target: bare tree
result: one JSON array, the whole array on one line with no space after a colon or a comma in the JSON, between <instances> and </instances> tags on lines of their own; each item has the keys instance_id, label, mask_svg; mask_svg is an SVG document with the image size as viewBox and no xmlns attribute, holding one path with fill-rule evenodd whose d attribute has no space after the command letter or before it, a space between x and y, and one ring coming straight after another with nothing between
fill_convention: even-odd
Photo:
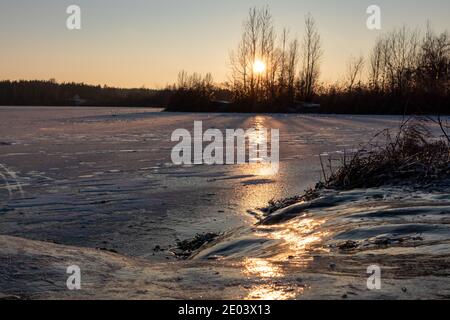
<instances>
[{"instance_id":1,"label":"bare tree","mask_svg":"<svg viewBox=\"0 0 450 320\"><path fill-rule=\"evenodd\" d=\"M233 91L238 95L244 95L248 92L249 88L249 60L248 62L249 49L244 35L238 47L237 52L230 52L230 59L232 83Z\"/></svg>"},{"instance_id":2,"label":"bare tree","mask_svg":"<svg viewBox=\"0 0 450 320\"><path fill-rule=\"evenodd\" d=\"M289 104L294 102L295 92L295 85L297 70L299 59L299 47L298 40L296 39L290 41L288 37L288 32L285 28L282 35L281 48L279 56L278 88L279 92L278 93L280 97L284 102Z\"/></svg>"},{"instance_id":3,"label":"bare tree","mask_svg":"<svg viewBox=\"0 0 450 320\"><path fill-rule=\"evenodd\" d=\"M388 79L392 90L402 95L411 89L413 79L414 71L417 67L419 48L419 34L415 31L411 31L405 27L395 30L390 34L388 35L387 42L389 53L389 59L385 59L385 63L387 64L388 74Z\"/></svg>"},{"instance_id":4,"label":"bare tree","mask_svg":"<svg viewBox=\"0 0 450 320\"><path fill-rule=\"evenodd\" d=\"M370 60L369 83L372 89L379 90L383 86L381 78L383 74L383 70L384 60L383 62L384 43L383 39L378 39L370 55L369 61Z\"/></svg>"},{"instance_id":5,"label":"bare tree","mask_svg":"<svg viewBox=\"0 0 450 320\"><path fill-rule=\"evenodd\" d=\"M442 90L449 77L450 51L450 39L447 31L437 35L428 23L426 34L422 42L420 56L418 75L420 78L421 84L433 90Z\"/></svg>"},{"instance_id":6,"label":"bare tree","mask_svg":"<svg viewBox=\"0 0 450 320\"><path fill-rule=\"evenodd\" d=\"M358 79L361 80L361 76L364 68L364 58L365 57L361 56L357 58L354 57L350 58L350 59L347 65L347 76L348 90L351 92L355 84Z\"/></svg>"},{"instance_id":7,"label":"bare tree","mask_svg":"<svg viewBox=\"0 0 450 320\"><path fill-rule=\"evenodd\" d=\"M287 66L288 54L287 49L288 43L287 45L288 39L288 30L284 29L282 34L281 41L280 67L279 78L278 80L280 92L284 92L282 91L286 88L287 78L286 72Z\"/></svg>"},{"instance_id":8,"label":"bare tree","mask_svg":"<svg viewBox=\"0 0 450 320\"><path fill-rule=\"evenodd\" d=\"M305 33L302 50L302 69L300 75L300 86L301 94L304 100L307 101L311 100L314 94L315 90L320 74L320 61L323 54L321 43L321 38L315 21L311 14L307 14L305 21Z\"/></svg>"},{"instance_id":9,"label":"bare tree","mask_svg":"<svg viewBox=\"0 0 450 320\"><path fill-rule=\"evenodd\" d=\"M243 26L243 36L236 52L232 52L230 58L232 69L232 82L234 87L234 91L244 96L248 96L254 101L266 97L271 94L275 87L276 77L279 66L279 57L275 48L276 36L273 24L273 19L267 6L261 9L253 8L249 10L249 15ZM261 61L266 66L263 74L255 72L253 66L256 61Z\"/></svg>"},{"instance_id":10,"label":"bare tree","mask_svg":"<svg viewBox=\"0 0 450 320\"><path fill-rule=\"evenodd\" d=\"M403 96L411 91L414 86L415 75L418 65L420 44L418 32L409 30L406 26L394 30L378 39L372 51L370 58L370 70L369 75L371 88L379 89Z\"/></svg>"},{"instance_id":11,"label":"bare tree","mask_svg":"<svg viewBox=\"0 0 450 320\"><path fill-rule=\"evenodd\" d=\"M273 19L267 6L261 9L251 8L243 26L243 36L236 52L232 52L230 59L231 63L233 91L237 97L252 103L264 102L271 105L279 103L285 105L293 104L297 94L296 87L299 83L300 94L304 100L311 100L316 89L320 71L320 60L322 56L321 41L313 16L309 15L305 19L306 32L302 47L297 39L290 39L289 33L285 28L279 39L275 31ZM254 70L253 65L257 60L264 64L264 72ZM299 73L299 60L302 59L302 67ZM296 76L300 73L300 79Z\"/></svg>"},{"instance_id":12,"label":"bare tree","mask_svg":"<svg viewBox=\"0 0 450 320\"><path fill-rule=\"evenodd\" d=\"M299 47L298 40L295 39L290 43L289 48L287 63L286 69L287 81L287 94L289 102L293 103L295 99L295 82L299 57Z\"/></svg>"}]
</instances>

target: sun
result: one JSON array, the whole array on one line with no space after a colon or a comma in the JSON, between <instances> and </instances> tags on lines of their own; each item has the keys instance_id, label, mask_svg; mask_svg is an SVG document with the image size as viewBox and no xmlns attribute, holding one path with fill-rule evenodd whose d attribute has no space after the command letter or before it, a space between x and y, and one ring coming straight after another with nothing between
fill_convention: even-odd
<instances>
[{"instance_id":1,"label":"sun","mask_svg":"<svg viewBox=\"0 0 450 320\"><path fill-rule=\"evenodd\" d=\"M254 64L253 65L253 71L257 74L261 74L266 70L266 66L264 62L260 60L255 60Z\"/></svg>"}]
</instances>

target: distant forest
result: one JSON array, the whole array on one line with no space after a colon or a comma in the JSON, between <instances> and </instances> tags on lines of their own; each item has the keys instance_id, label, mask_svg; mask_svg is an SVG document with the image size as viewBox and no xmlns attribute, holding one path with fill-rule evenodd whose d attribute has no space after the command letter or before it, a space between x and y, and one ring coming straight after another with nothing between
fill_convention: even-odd
<instances>
[{"instance_id":1,"label":"distant forest","mask_svg":"<svg viewBox=\"0 0 450 320\"><path fill-rule=\"evenodd\" d=\"M0 105L9 106L106 106L129 107L163 107L167 105L170 97L170 90L132 89L126 89L87 85L82 83L57 83L53 80L49 81L0 81Z\"/></svg>"},{"instance_id":2,"label":"distant forest","mask_svg":"<svg viewBox=\"0 0 450 320\"><path fill-rule=\"evenodd\" d=\"M230 55L229 63L230 67L229 82L222 84L215 83L211 74L202 75L180 72L177 83L162 90L138 89L123 89L71 83L58 84L54 81L0 81L0 105L65 106L72 105L140 107L164 107L167 111L188 112L224 112L279 113L299 112L365 114L450 114L450 37L448 31L435 32L429 24L424 33L404 26L385 33L380 36L367 56L354 56L343 62L347 70L336 83L321 83L320 79L323 50L322 40L317 23L309 13L306 17L304 37L300 39L291 38L287 29L278 35L268 7L250 9L248 17L244 22L241 41Z\"/></svg>"}]
</instances>

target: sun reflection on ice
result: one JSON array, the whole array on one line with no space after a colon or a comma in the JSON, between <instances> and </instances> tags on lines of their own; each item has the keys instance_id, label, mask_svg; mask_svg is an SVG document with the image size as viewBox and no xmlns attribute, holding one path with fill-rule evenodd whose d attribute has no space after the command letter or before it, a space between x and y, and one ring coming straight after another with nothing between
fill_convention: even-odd
<instances>
[{"instance_id":1,"label":"sun reflection on ice","mask_svg":"<svg viewBox=\"0 0 450 320\"><path fill-rule=\"evenodd\" d=\"M293 299L299 293L298 290L284 286L278 286L273 283L263 283L265 284L256 285L250 288L250 290L246 298L248 300L284 300ZM247 259L244 261L245 273L250 277L260 277L269 282L274 279L281 278L283 275L281 268L269 260L265 259ZM301 290L304 288L298 288Z\"/></svg>"},{"instance_id":2,"label":"sun reflection on ice","mask_svg":"<svg viewBox=\"0 0 450 320\"><path fill-rule=\"evenodd\" d=\"M308 250L313 246L322 242L323 238L330 234L326 231L320 229L325 224L326 220L324 219L318 220L304 217L304 218L283 224L277 231L270 233L269 237L276 240L283 240L287 246L287 250L281 253L276 257L279 259L284 259L290 257L296 257L294 256L302 257L302 260L310 260L313 258L308 254ZM322 248L321 248L321 250L327 250Z\"/></svg>"},{"instance_id":3,"label":"sun reflection on ice","mask_svg":"<svg viewBox=\"0 0 450 320\"><path fill-rule=\"evenodd\" d=\"M270 200L282 198L284 196L283 191L279 186L284 184L277 183L277 180L281 179L283 167L279 162L279 160L275 163L270 163L264 162L261 153L248 159L250 163L239 165L233 167L233 175L247 177L241 182L245 185L247 184L252 186L252 188L243 188L239 195L241 211L245 213L247 210L259 208L267 205ZM267 150L267 154L271 154L272 150L271 140L267 135L267 130L273 129L267 117L263 116L255 116L246 121L245 127L254 129L253 133L248 136L248 143L259 145L264 145L268 141Z\"/></svg>"},{"instance_id":4,"label":"sun reflection on ice","mask_svg":"<svg viewBox=\"0 0 450 320\"><path fill-rule=\"evenodd\" d=\"M264 177L274 177L276 176L278 172L275 170L273 165L269 164L260 164L258 165L253 167L253 174L257 176Z\"/></svg>"},{"instance_id":5,"label":"sun reflection on ice","mask_svg":"<svg viewBox=\"0 0 450 320\"><path fill-rule=\"evenodd\" d=\"M280 241L280 245L274 249L276 252L273 257L265 259L259 258L249 258L244 260L244 273L251 277L259 277L264 283L253 286L248 293L247 299L276 300L282 300L293 299L303 294L305 290L304 286L295 286L284 284L277 284L277 280L286 276L283 267L287 262L293 263L297 266L305 267L312 261L313 257L309 252L310 248L317 244L320 244L328 232L320 230L323 225L326 221L325 219L317 220L304 216L281 225L274 230L273 227L259 227L264 232L258 233L262 237Z\"/></svg>"},{"instance_id":6,"label":"sun reflection on ice","mask_svg":"<svg viewBox=\"0 0 450 320\"><path fill-rule=\"evenodd\" d=\"M290 289L287 290L278 288L274 285L262 285L258 286L255 286L249 294L245 300L288 300L293 299L304 291L304 288L299 288L298 290Z\"/></svg>"},{"instance_id":7,"label":"sun reflection on ice","mask_svg":"<svg viewBox=\"0 0 450 320\"><path fill-rule=\"evenodd\" d=\"M283 274L280 268L273 263L268 260L262 259L249 259L244 260L244 264L246 268L246 273L250 275L257 275L262 278L272 278L281 277Z\"/></svg>"},{"instance_id":8,"label":"sun reflection on ice","mask_svg":"<svg viewBox=\"0 0 450 320\"><path fill-rule=\"evenodd\" d=\"M322 219L315 219L304 215L282 224L274 226L258 226L256 235L264 239L273 240L274 245L261 257L246 258L243 263L243 272L251 281L256 280L256 284L249 289L247 299L280 300L293 299L303 294L306 287L286 280L290 267L305 268L312 262L313 258L309 249L319 250L322 239L329 234L321 228L326 221ZM241 205L243 212L250 208L259 208L265 205L272 199L279 199L283 197L283 190L279 188L279 184L270 182L283 178L282 171L283 167L279 167L276 172L270 164L258 163L251 163L244 166L237 167L236 175L250 176L248 183L254 183L253 187L244 189L241 195L242 201ZM262 116L256 116L251 119L250 125L256 130L249 138L252 143L263 141L266 128L266 118ZM254 161L263 159L250 159Z\"/></svg>"}]
</instances>

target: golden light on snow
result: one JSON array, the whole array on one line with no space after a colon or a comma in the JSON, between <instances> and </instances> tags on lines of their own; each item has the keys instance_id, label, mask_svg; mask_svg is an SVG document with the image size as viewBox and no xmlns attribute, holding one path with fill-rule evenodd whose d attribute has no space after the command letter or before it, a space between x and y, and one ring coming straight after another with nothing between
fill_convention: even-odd
<instances>
[{"instance_id":1,"label":"golden light on snow","mask_svg":"<svg viewBox=\"0 0 450 320\"><path fill-rule=\"evenodd\" d=\"M244 273L248 276L254 278L255 276L262 280L260 284L250 288L247 299L254 300L282 300L293 299L303 294L308 287L286 285L279 284L277 279L282 278L285 273L283 261L293 261L297 267L305 267L314 259L309 250L318 245L320 245L314 250L324 250L319 248L323 239L329 233L320 229L326 223L326 219L311 219L306 215L277 226L259 227L260 232L259 236L275 240L278 244L276 248L277 254L270 258L248 258L243 261Z\"/></svg>"},{"instance_id":2,"label":"golden light on snow","mask_svg":"<svg viewBox=\"0 0 450 320\"><path fill-rule=\"evenodd\" d=\"M253 65L253 71L257 74L262 74L266 69L266 65L263 61L259 60L256 60Z\"/></svg>"},{"instance_id":3,"label":"golden light on snow","mask_svg":"<svg viewBox=\"0 0 450 320\"><path fill-rule=\"evenodd\" d=\"M270 261L266 259L249 258L244 261L245 271L251 275L256 275L263 278L272 278L281 277L283 274L280 268Z\"/></svg>"},{"instance_id":4,"label":"golden light on snow","mask_svg":"<svg viewBox=\"0 0 450 320\"><path fill-rule=\"evenodd\" d=\"M304 288L298 288L297 293L292 290L283 290L278 289L276 285L259 285L254 288L250 293L246 300L259 300L263 301L278 300L289 300L294 299L299 294L304 291Z\"/></svg>"}]
</instances>

